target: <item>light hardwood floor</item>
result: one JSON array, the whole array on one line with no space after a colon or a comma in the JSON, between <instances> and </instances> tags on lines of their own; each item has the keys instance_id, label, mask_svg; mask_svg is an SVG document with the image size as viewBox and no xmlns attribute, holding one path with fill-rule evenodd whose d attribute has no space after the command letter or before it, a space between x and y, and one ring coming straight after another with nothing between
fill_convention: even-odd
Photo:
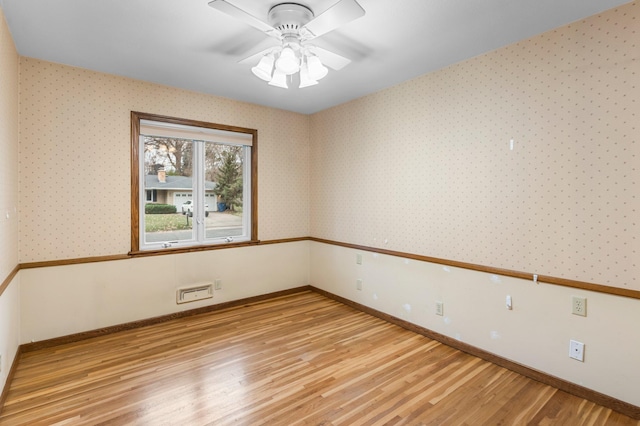
<instances>
[{"instance_id":1,"label":"light hardwood floor","mask_svg":"<svg viewBox=\"0 0 640 426\"><path fill-rule=\"evenodd\" d=\"M541 425L640 425L637 421L585 400L575 397L356 310L311 291L235 308L186 318L23 354L19 364L0 418L1 425L120 425L127 424L150 425L261 425L367 425L371 424L496 425L528 424Z\"/></svg>"}]
</instances>

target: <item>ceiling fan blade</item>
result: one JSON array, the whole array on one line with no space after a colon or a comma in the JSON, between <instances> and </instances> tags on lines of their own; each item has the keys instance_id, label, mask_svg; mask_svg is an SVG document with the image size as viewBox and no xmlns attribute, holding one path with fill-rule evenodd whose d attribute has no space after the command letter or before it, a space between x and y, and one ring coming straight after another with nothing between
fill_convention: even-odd
<instances>
[{"instance_id":1,"label":"ceiling fan blade","mask_svg":"<svg viewBox=\"0 0 640 426\"><path fill-rule=\"evenodd\" d=\"M364 15L365 11L356 0L340 0L324 12L312 20L304 26L313 36L307 39L318 37L335 29Z\"/></svg>"},{"instance_id":2,"label":"ceiling fan blade","mask_svg":"<svg viewBox=\"0 0 640 426\"><path fill-rule=\"evenodd\" d=\"M249 25L267 34L268 35L278 37L279 33L276 29L252 15L224 0L215 0L208 2L209 6L224 13Z\"/></svg>"},{"instance_id":3,"label":"ceiling fan blade","mask_svg":"<svg viewBox=\"0 0 640 426\"><path fill-rule=\"evenodd\" d=\"M262 55L263 56L271 51L275 51L281 48L281 44L271 38L264 38L260 43L254 43L254 46L247 52L250 52L248 57L244 58L237 62L240 64L244 64L251 63L255 61L252 65L256 64ZM257 53L250 53L255 52Z\"/></svg>"},{"instance_id":4,"label":"ceiling fan blade","mask_svg":"<svg viewBox=\"0 0 640 426\"><path fill-rule=\"evenodd\" d=\"M335 70L339 70L343 68L351 62L351 60L342 56L322 48L315 46L308 46L310 51L318 56L323 64Z\"/></svg>"},{"instance_id":5,"label":"ceiling fan blade","mask_svg":"<svg viewBox=\"0 0 640 426\"><path fill-rule=\"evenodd\" d=\"M250 64L254 65L258 63L259 59L260 59L265 55L279 48L276 46L272 46L249 56L237 62L240 64Z\"/></svg>"}]
</instances>

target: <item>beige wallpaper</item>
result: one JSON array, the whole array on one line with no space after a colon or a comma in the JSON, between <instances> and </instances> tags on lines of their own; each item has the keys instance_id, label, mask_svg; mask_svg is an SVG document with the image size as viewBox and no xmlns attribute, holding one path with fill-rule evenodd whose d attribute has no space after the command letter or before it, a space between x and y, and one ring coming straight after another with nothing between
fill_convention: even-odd
<instances>
[{"instance_id":1,"label":"beige wallpaper","mask_svg":"<svg viewBox=\"0 0 640 426\"><path fill-rule=\"evenodd\" d=\"M127 253L130 248L130 110L139 111L259 129L259 238L265 240L309 235L309 175L308 116L253 105L211 96L22 57L20 61L20 118L21 132L20 157L20 262L27 262Z\"/></svg>"},{"instance_id":2,"label":"beige wallpaper","mask_svg":"<svg viewBox=\"0 0 640 426\"><path fill-rule=\"evenodd\" d=\"M364 245L640 290L640 234L638 184L640 176L640 147L638 127L640 120L640 4L636 2L404 83L400 85L311 116L312 175L311 230L313 236Z\"/></svg>"},{"instance_id":3,"label":"beige wallpaper","mask_svg":"<svg viewBox=\"0 0 640 426\"><path fill-rule=\"evenodd\" d=\"M18 147L19 140L18 121L18 69L19 59L2 10L0 8L0 284L18 264Z\"/></svg>"}]
</instances>

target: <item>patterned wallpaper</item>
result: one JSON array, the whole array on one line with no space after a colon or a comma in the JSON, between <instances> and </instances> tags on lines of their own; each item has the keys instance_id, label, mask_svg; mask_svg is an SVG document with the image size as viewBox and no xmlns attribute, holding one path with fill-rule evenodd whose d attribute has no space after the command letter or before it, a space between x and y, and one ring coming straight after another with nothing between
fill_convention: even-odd
<instances>
[{"instance_id":1,"label":"patterned wallpaper","mask_svg":"<svg viewBox=\"0 0 640 426\"><path fill-rule=\"evenodd\" d=\"M0 285L18 263L18 141L19 135L18 128L18 69L19 59L2 10L0 8L0 237Z\"/></svg>"},{"instance_id":2,"label":"patterned wallpaper","mask_svg":"<svg viewBox=\"0 0 640 426\"><path fill-rule=\"evenodd\" d=\"M259 147L259 238L265 240L309 235L309 152L308 139L309 117L293 113L66 66L23 57L20 61L20 119L21 131L20 160L20 262L30 262L128 253L130 247L130 110L139 111L258 129Z\"/></svg>"},{"instance_id":3,"label":"patterned wallpaper","mask_svg":"<svg viewBox=\"0 0 640 426\"><path fill-rule=\"evenodd\" d=\"M307 235L383 248L636 289L640 289L638 257L638 140L637 136L640 6L635 2L309 117L220 98L26 58L20 58L20 262L27 262L126 253L129 249L129 111L135 110L255 128L259 130L259 238L264 240Z\"/></svg>"},{"instance_id":4,"label":"patterned wallpaper","mask_svg":"<svg viewBox=\"0 0 640 426\"><path fill-rule=\"evenodd\" d=\"M639 152L640 92L640 4L636 2L561 28L311 116L312 178L311 233L316 237L443 258L640 290Z\"/></svg>"}]
</instances>

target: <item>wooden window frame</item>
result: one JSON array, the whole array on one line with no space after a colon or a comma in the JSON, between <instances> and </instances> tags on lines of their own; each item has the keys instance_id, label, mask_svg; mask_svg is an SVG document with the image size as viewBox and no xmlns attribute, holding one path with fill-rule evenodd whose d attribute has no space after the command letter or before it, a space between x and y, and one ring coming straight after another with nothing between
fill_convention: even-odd
<instances>
[{"instance_id":1,"label":"wooden window frame","mask_svg":"<svg viewBox=\"0 0 640 426\"><path fill-rule=\"evenodd\" d=\"M140 112L132 111L131 116L131 249L130 255L151 255L165 253L187 252L257 244L258 240L258 137L257 129L252 129L200 121ZM140 221L139 217L140 211L140 156L139 140L140 134L140 120L148 120L227 131L249 134L252 138L250 171L251 181L251 209L250 216L251 230L250 241L236 243L202 245L174 248L168 248L160 250L140 250Z\"/></svg>"}]
</instances>

